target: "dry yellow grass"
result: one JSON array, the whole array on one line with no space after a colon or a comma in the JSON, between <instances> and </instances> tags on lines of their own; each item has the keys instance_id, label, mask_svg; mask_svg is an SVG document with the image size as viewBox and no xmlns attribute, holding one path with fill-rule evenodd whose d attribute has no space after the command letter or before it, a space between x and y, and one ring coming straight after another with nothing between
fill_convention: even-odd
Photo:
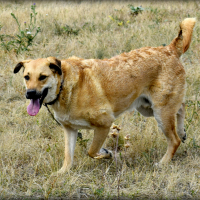
<instances>
[{"instance_id":1,"label":"dry yellow grass","mask_svg":"<svg viewBox=\"0 0 200 200\"><path fill-rule=\"evenodd\" d=\"M0 199L17 197L22 198L90 198L115 199L119 194L119 198L146 199L158 198L163 199L196 199L200 198L200 102L199 97L200 75L199 57L200 51L200 23L199 2L171 2L134 2L123 1L111 2L85 2L77 3L60 1L36 2L37 26L41 26L41 31L34 40L34 44L29 50L16 55L14 51L6 52L1 48L0 53L0 178ZM34 58L53 56L63 59L73 55L85 58L100 58L111 57L120 53L145 46L159 46L163 44L169 44L178 32L180 22L187 17L196 17L197 21L190 48L181 58L187 74L186 111L185 126L188 138L185 143L180 146L172 161L168 165L161 168L155 168L154 163L158 162L166 150L166 144L165 137L157 127L156 121L152 118L145 118L137 113L126 113L114 122L121 126L117 156L117 160L97 160L89 158L87 154L88 147L91 142L93 131L81 130L84 140L78 140L75 151L74 164L70 172L59 176L50 175L61 167L64 155L64 144L62 128L53 121L44 106L36 117L27 116L26 108L29 102L25 98L25 90L22 78L22 72L14 76L13 71L14 66L20 61L29 58ZM18 32L17 25L11 16L11 12L15 14L21 24L29 19L31 2L21 1L10 2L2 1L0 5L1 21L2 28L0 34L14 34ZM129 3L135 6L143 5L144 11L136 16L130 15ZM116 140L109 135L105 145L108 149L115 150ZM74 29L79 29L78 35L67 35L62 28L67 25ZM126 149L123 145L127 142L123 137L130 133L129 143L130 147Z\"/></svg>"}]
</instances>

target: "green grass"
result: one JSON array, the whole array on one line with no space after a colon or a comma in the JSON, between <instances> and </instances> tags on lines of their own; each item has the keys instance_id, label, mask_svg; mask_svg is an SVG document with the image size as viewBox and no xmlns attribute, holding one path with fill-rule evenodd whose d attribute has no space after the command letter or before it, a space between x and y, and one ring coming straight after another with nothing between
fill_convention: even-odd
<instances>
[{"instance_id":1,"label":"green grass","mask_svg":"<svg viewBox=\"0 0 200 200\"><path fill-rule=\"evenodd\" d=\"M200 199L200 120L200 100L199 96L200 76L200 45L199 41L200 29L200 3L190 1L176 2L143 2L114 1L106 2L79 2L49 1L36 1L37 20L35 25L41 30L34 39L28 50L23 50L18 53L13 49L6 51L1 46L0 51L0 191L0 199L16 197L26 199L44 198L49 199L60 198L116 199L116 197L131 199ZM44 106L36 117L30 117L25 110L29 102L25 98L25 89L21 73L14 75L12 71L18 62L25 59L52 56L63 59L73 55L84 58L108 58L127 51L145 46L158 46L170 43L173 38L177 36L180 22L187 17L196 17L197 21L190 48L181 58L187 74L186 111L185 126L188 138L185 143L181 144L172 161L167 165L161 168L157 168L153 165L160 160L166 151L167 143L164 135L158 128L154 118L145 118L137 113L125 113L117 119L115 123L121 126L116 166L116 160L98 160L92 159L86 154L93 136L93 131L81 130L84 139L77 141L75 152L74 164L70 172L56 177L50 175L62 166L64 155L64 140L63 131L50 116ZM8 35L12 36L18 34L18 26L11 15L12 12L22 25L30 16L31 2L21 0L13 2L1 1L0 6L1 17L0 22L0 35ZM109 135L105 144L106 148L114 151L116 144L116 139ZM143 10L138 15L131 14L130 4L135 8L142 6ZM127 141L123 137L130 133L130 146L127 150L124 146Z\"/></svg>"}]
</instances>

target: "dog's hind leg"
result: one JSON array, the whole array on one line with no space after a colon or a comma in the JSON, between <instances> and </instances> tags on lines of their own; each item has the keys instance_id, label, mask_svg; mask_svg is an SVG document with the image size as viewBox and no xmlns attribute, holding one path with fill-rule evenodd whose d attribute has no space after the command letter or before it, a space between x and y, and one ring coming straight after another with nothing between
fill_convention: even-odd
<instances>
[{"instance_id":1,"label":"dog's hind leg","mask_svg":"<svg viewBox=\"0 0 200 200\"><path fill-rule=\"evenodd\" d=\"M154 110L154 115L158 123L158 126L161 128L167 139L168 147L167 146L167 151L163 157L160 162L161 164L169 162L172 158L175 153L181 142L181 141L177 133L176 134L175 121L175 117L176 113L174 113L172 108L165 106L167 107L163 107L155 109Z\"/></svg>"},{"instance_id":2,"label":"dog's hind leg","mask_svg":"<svg viewBox=\"0 0 200 200\"><path fill-rule=\"evenodd\" d=\"M75 147L77 139L78 131L73 129L69 127L64 127L65 143L65 155L64 162L62 168L57 172L59 173L63 173L68 170L69 170L72 165L73 161Z\"/></svg>"},{"instance_id":3,"label":"dog's hind leg","mask_svg":"<svg viewBox=\"0 0 200 200\"><path fill-rule=\"evenodd\" d=\"M92 143L88 152L88 153L90 157L99 159L102 158L111 158L112 156L112 152L103 148L101 148L109 132L110 128L98 127L96 129L95 127L94 133L94 137Z\"/></svg>"},{"instance_id":4,"label":"dog's hind leg","mask_svg":"<svg viewBox=\"0 0 200 200\"><path fill-rule=\"evenodd\" d=\"M184 127L185 110L185 105L183 102L177 114L177 132L179 136L183 143L185 142L183 141L185 141L187 137Z\"/></svg>"}]
</instances>

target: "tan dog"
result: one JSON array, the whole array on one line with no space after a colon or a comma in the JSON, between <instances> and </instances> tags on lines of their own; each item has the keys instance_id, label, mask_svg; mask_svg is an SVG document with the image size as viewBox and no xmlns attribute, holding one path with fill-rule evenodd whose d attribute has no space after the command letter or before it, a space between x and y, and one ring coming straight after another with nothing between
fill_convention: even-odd
<instances>
[{"instance_id":1,"label":"tan dog","mask_svg":"<svg viewBox=\"0 0 200 200\"><path fill-rule=\"evenodd\" d=\"M181 24L178 36L168 46L152 47L147 47L139 49L113 57L109 59L100 60L96 59L84 59L73 57L61 61L53 57L43 58L35 60L26 60L17 64L13 73L17 73L23 66L25 83L27 89L26 94L27 99L31 99L31 102L27 109L28 113L33 116L37 114L43 103L50 104L54 111L55 117L63 126L65 134L65 157L63 166L59 172L63 172L70 168L72 164L78 129L94 129L94 138L88 153L92 157L111 157L113 153L103 148L101 148L109 132L111 125L116 118L125 111L135 109L145 116L154 116L167 139L168 145L167 152L159 163L165 163L171 160L181 142L186 139L186 134L184 131L184 99L186 83L185 78L186 78L185 71L179 59L182 53L186 52L189 47L195 22L195 18L187 18ZM175 119L177 115L177 133L175 126Z\"/></svg>"}]
</instances>

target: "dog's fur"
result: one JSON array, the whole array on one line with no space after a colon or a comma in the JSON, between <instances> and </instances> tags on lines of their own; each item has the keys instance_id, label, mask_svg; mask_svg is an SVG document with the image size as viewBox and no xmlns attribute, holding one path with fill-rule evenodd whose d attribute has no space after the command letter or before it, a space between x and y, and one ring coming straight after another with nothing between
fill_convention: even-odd
<instances>
[{"instance_id":1,"label":"dog's fur","mask_svg":"<svg viewBox=\"0 0 200 200\"><path fill-rule=\"evenodd\" d=\"M25 83L27 90L26 95L28 99L41 99L39 100L33 100L28 112L35 116L38 113L33 113L34 102L46 103L50 103L56 119L62 124L65 134L65 157L63 166L59 172L63 172L70 168L72 164L78 129L94 129L94 138L88 153L92 157L111 157L111 152L101 148L109 132L110 126L116 118L125 111L135 109L143 115L148 117L154 116L167 139L168 145L167 152L159 163L165 163L171 160L181 142L186 139L186 134L184 131L184 99L186 83L185 79L186 77L184 68L179 60L179 58L189 47L195 22L195 18L186 18L180 25L180 30L178 35L168 46L152 47L146 47L138 49L107 59L102 60L94 59L84 59L73 57L60 61L54 57L42 58L34 60L26 60L17 64L13 73L17 73L23 66L24 70ZM175 126L175 119L177 116L177 133Z\"/></svg>"}]
</instances>

